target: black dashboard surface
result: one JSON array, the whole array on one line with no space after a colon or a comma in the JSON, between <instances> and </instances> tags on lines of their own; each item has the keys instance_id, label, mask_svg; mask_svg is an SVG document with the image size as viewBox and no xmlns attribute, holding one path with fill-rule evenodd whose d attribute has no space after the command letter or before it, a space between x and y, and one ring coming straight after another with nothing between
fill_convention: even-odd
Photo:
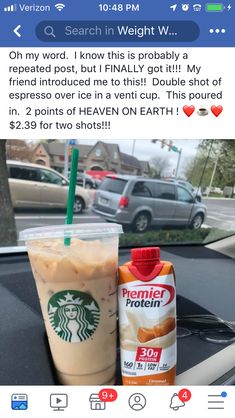
<instances>
[{"instance_id":1,"label":"black dashboard surface","mask_svg":"<svg viewBox=\"0 0 235 418\"><path fill-rule=\"evenodd\" d=\"M53 385L57 383L51 359L35 286L27 256L28 255L0 255L0 385ZM212 314L231 321L235 320L235 306L234 302L235 286L235 261L227 257L201 246L168 246L162 248L161 255L162 260L170 260L175 266L177 285L177 312L178 316L201 314ZM177 374L182 373L226 347L226 344L211 343L204 341L194 329L188 337L178 338L177 347L178 354L177 367ZM129 251L122 249L119 254L119 264L126 262L130 256Z\"/></svg>"}]
</instances>

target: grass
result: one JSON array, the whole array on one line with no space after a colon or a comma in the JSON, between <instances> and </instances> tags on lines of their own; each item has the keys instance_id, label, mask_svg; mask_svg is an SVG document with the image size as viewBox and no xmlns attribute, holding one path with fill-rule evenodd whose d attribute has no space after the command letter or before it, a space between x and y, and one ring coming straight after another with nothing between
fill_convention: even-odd
<instances>
[{"instance_id":1,"label":"grass","mask_svg":"<svg viewBox=\"0 0 235 418\"><path fill-rule=\"evenodd\" d=\"M207 197L211 197L222 198L224 197L223 194L212 192L208 194L210 195Z\"/></svg>"},{"instance_id":2,"label":"grass","mask_svg":"<svg viewBox=\"0 0 235 418\"><path fill-rule=\"evenodd\" d=\"M156 230L148 231L144 233L135 233L127 232L120 236L120 247L129 247L145 245L182 244L205 244L233 235L233 233L229 231L222 230L215 228L210 228L206 229L203 228L198 230L183 229L179 230Z\"/></svg>"},{"instance_id":3,"label":"grass","mask_svg":"<svg viewBox=\"0 0 235 418\"><path fill-rule=\"evenodd\" d=\"M211 192L209 195L209 197L221 198L225 198L225 197L229 200L230 199L234 199L235 197L234 195L229 197L227 197L222 194L214 193L216 192Z\"/></svg>"}]
</instances>

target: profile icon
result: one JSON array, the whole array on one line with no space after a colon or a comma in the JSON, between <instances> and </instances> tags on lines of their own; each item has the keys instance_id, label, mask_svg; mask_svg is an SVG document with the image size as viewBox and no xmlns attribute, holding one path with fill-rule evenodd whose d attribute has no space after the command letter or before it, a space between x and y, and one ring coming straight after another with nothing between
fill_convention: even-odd
<instances>
[{"instance_id":1,"label":"profile icon","mask_svg":"<svg viewBox=\"0 0 235 418\"><path fill-rule=\"evenodd\" d=\"M130 396L128 403L131 409L136 410L134 411L139 411L143 409L146 405L146 399L143 394L139 393L134 393L134 394Z\"/></svg>"}]
</instances>

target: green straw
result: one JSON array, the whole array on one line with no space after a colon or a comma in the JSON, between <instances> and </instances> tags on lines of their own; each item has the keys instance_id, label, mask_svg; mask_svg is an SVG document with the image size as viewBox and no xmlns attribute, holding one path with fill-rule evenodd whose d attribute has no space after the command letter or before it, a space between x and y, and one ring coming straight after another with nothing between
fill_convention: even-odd
<instances>
[{"instance_id":1,"label":"green straw","mask_svg":"<svg viewBox=\"0 0 235 418\"><path fill-rule=\"evenodd\" d=\"M75 198L75 194L77 175L78 163L79 155L79 151L77 148L73 148L72 155L72 159L70 177L69 188L67 206L66 219L65 224L72 224L73 222L73 211ZM69 246L71 242L71 238L66 237L65 239L64 237L64 245Z\"/></svg>"}]
</instances>

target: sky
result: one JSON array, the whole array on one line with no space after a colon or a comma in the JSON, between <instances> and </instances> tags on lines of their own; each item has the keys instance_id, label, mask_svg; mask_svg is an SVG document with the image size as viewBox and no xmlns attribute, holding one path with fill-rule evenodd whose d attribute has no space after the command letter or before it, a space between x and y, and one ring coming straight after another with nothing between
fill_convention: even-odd
<instances>
[{"instance_id":1,"label":"sky","mask_svg":"<svg viewBox=\"0 0 235 418\"><path fill-rule=\"evenodd\" d=\"M176 168L178 157L178 153L172 151L168 152L168 147L161 148L161 142L153 143L149 140L124 140L114 140L102 141L109 143L118 143L121 151L122 152L133 155L140 160L145 160L149 161L155 156L161 156L169 159L170 165L170 169L169 167L164 175L172 175L173 170ZM178 177L179 176L184 177L184 171L185 167L190 159L196 155L197 147L201 140L173 140L173 144L178 148L182 150L179 173ZM94 140L78 140L78 143L83 144L88 144L92 145L96 143L98 139ZM166 140L168 144L170 140Z\"/></svg>"}]
</instances>

